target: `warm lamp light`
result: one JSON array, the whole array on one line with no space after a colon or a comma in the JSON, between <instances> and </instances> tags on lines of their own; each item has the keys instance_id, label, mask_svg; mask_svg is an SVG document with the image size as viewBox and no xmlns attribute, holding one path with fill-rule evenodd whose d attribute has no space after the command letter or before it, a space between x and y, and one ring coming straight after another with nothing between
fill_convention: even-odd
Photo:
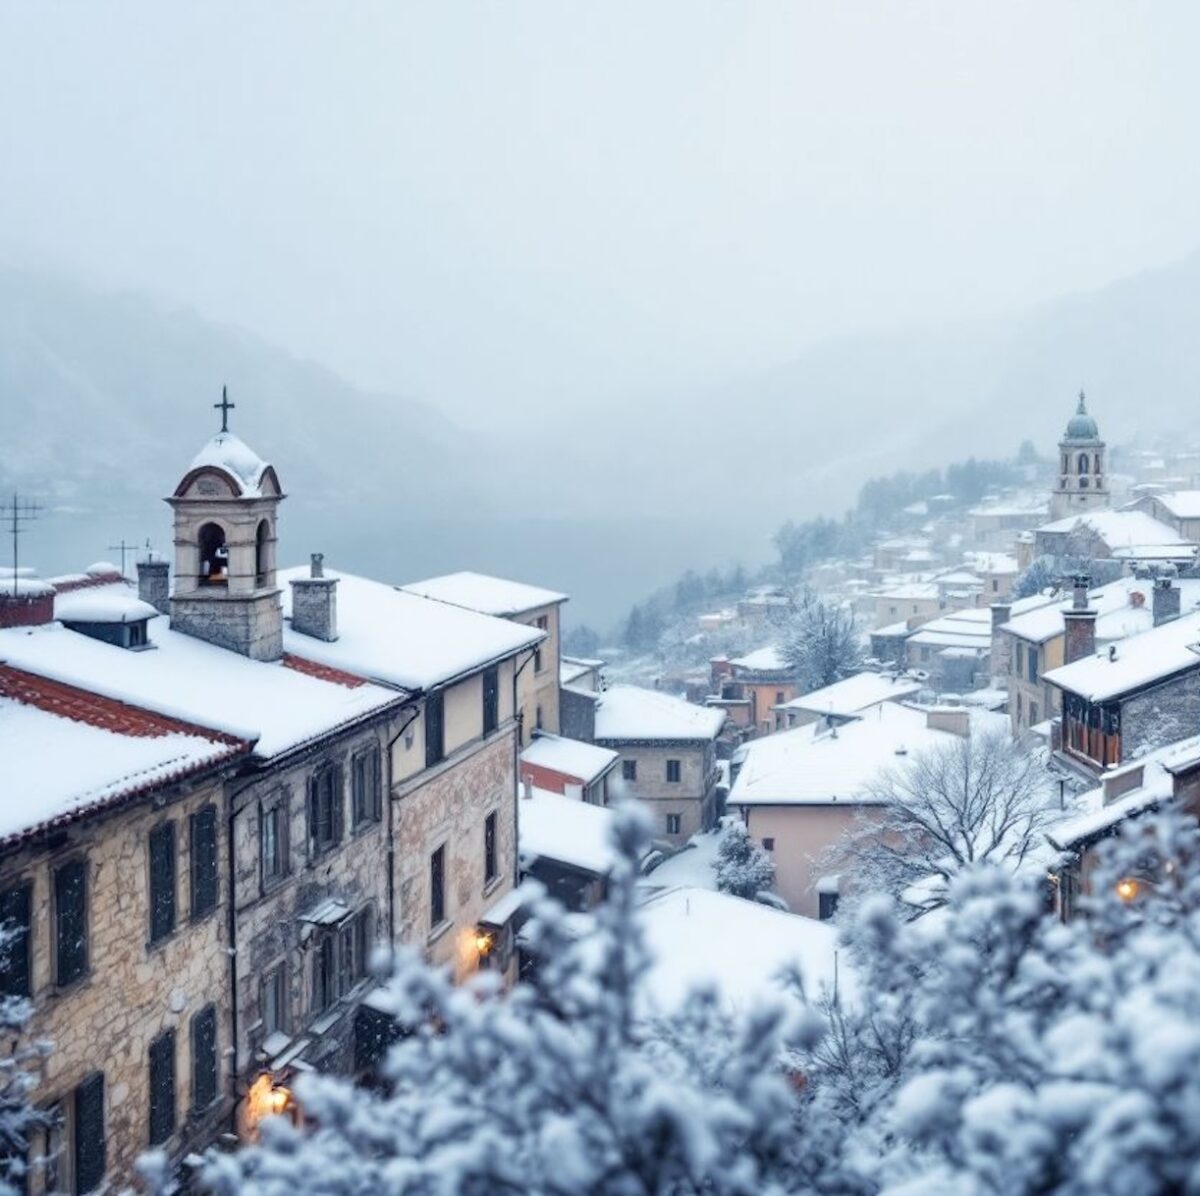
<instances>
[{"instance_id":1,"label":"warm lamp light","mask_svg":"<svg viewBox=\"0 0 1200 1196\"><path fill-rule=\"evenodd\" d=\"M1117 897L1123 902L1128 904L1138 898L1141 888L1139 883L1134 877L1124 877L1118 880L1114 888Z\"/></svg>"},{"instance_id":2,"label":"warm lamp light","mask_svg":"<svg viewBox=\"0 0 1200 1196\"><path fill-rule=\"evenodd\" d=\"M474 943L477 953L481 956L486 956L491 952L493 945L493 938L491 934L482 930L478 930L475 935L474 939Z\"/></svg>"}]
</instances>

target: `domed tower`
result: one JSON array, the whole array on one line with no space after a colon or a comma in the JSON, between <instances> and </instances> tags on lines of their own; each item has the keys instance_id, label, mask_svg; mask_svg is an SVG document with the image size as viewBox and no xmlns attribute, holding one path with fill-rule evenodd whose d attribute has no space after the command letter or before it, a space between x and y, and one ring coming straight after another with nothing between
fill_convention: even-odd
<instances>
[{"instance_id":1,"label":"domed tower","mask_svg":"<svg viewBox=\"0 0 1200 1196\"><path fill-rule=\"evenodd\" d=\"M171 628L259 660L274 660L282 656L282 607L276 581L277 508L284 497L274 468L259 458L242 440L228 430L228 413L234 406L222 392L222 430L201 448L168 502L174 510L175 586L170 602Z\"/></svg>"},{"instance_id":2,"label":"domed tower","mask_svg":"<svg viewBox=\"0 0 1200 1196\"><path fill-rule=\"evenodd\" d=\"M1072 514L1080 514L1109 507L1105 453L1105 442L1101 439L1096 421L1087 411L1085 394L1081 389L1076 411L1068 423L1064 436L1059 442L1060 464L1058 484L1051 496L1051 520L1057 520Z\"/></svg>"}]
</instances>

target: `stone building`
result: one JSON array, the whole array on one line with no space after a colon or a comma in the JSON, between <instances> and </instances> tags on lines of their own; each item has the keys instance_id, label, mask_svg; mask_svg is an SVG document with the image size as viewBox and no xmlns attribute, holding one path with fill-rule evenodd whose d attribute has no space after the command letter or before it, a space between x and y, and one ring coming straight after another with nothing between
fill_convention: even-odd
<instances>
[{"instance_id":1,"label":"stone building","mask_svg":"<svg viewBox=\"0 0 1200 1196\"><path fill-rule=\"evenodd\" d=\"M1077 409L1068 423L1063 437L1059 443L1059 467L1057 484L1051 494L1050 520L1055 521L1074 514L1090 513L1110 506L1108 479L1105 457L1106 445L1100 436L1096 420L1087 412L1085 394L1080 390Z\"/></svg>"},{"instance_id":2,"label":"stone building","mask_svg":"<svg viewBox=\"0 0 1200 1196\"><path fill-rule=\"evenodd\" d=\"M712 827L718 818L716 741L726 721L724 711L697 706L667 693L618 684L595 696L594 743L618 752L621 764L612 789L646 803L653 819L655 838L668 845L681 846L696 832Z\"/></svg>"},{"instance_id":3,"label":"stone building","mask_svg":"<svg viewBox=\"0 0 1200 1196\"><path fill-rule=\"evenodd\" d=\"M139 596L113 571L24 592L0 612L0 740L16 745L10 767L44 777L0 825L0 887L7 921L24 919L24 973L34 1005L34 1031L56 1041L36 1098L62 1112L54 1131L59 1170L31 1176L31 1191L125 1184L138 1153L159 1145L174 1163L224 1133L249 1134L263 1114L285 1108L297 1069L359 1071L377 1046L377 1017L363 1004L371 986L367 963L376 943L407 943L461 977L482 966L511 972L510 920L515 910L519 677L547 642L542 627L490 616L349 575L326 573L318 555L307 569L276 570L280 487L275 471L225 429L199 453L169 501L175 513L175 592L164 561L139 565ZM64 925L86 944L63 963Z\"/></svg>"},{"instance_id":4,"label":"stone building","mask_svg":"<svg viewBox=\"0 0 1200 1196\"><path fill-rule=\"evenodd\" d=\"M507 619L541 631L543 636L528 665L522 667L518 680L518 705L521 715L522 743L527 745L536 729L556 734L561 730L559 689L561 661L561 608L568 595L521 583L471 572L459 572L406 585L407 592L492 616Z\"/></svg>"}]
</instances>

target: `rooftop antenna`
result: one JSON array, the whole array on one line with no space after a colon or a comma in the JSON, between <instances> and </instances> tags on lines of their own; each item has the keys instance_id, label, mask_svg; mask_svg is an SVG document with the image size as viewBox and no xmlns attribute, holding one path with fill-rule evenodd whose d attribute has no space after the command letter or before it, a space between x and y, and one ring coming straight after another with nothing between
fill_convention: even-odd
<instances>
[{"instance_id":1,"label":"rooftop antenna","mask_svg":"<svg viewBox=\"0 0 1200 1196\"><path fill-rule=\"evenodd\" d=\"M12 591L15 598L19 587L19 537L27 529L27 525L38 518L43 509L40 505L29 500L21 498L15 490L9 503L0 504L0 520L4 523L12 538Z\"/></svg>"},{"instance_id":2,"label":"rooftop antenna","mask_svg":"<svg viewBox=\"0 0 1200 1196\"><path fill-rule=\"evenodd\" d=\"M123 578L126 574L126 562L127 554L136 550L137 545L126 543L123 538L119 544L109 545L106 551L120 551L120 571Z\"/></svg>"},{"instance_id":3,"label":"rooftop antenna","mask_svg":"<svg viewBox=\"0 0 1200 1196\"><path fill-rule=\"evenodd\" d=\"M155 555L150 538L147 537L144 544L144 547L146 551L146 560L149 562L153 562L155 558Z\"/></svg>"},{"instance_id":4,"label":"rooftop antenna","mask_svg":"<svg viewBox=\"0 0 1200 1196\"><path fill-rule=\"evenodd\" d=\"M222 391L222 399L220 403L213 404L214 409L220 409L222 413L222 424L221 433L228 433L228 412L237 406L228 400L227 391L227 387L223 384Z\"/></svg>"}]
</instances>

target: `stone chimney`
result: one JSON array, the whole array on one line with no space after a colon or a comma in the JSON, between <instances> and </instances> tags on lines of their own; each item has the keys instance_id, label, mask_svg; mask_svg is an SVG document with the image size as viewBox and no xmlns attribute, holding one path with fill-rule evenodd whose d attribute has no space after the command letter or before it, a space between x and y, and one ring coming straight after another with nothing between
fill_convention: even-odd
<instances>
[{"instance_id":1,"label":"stone chimney","mask_svg":"<svg viewBox=\"0 0 1200 1196\"><path fill-rule=\"evenodd\" d=\"M994 676L1007 677L1011 672L1011 637L1000 632L1000 628L1011 619L1012 601L1007 601L991 603L991 641L990 664L991 672Z\"/></svg>"},{"instance_id":2,"label":"stone chimney","mask_svg":"<svg viewBox=\"0 0 1200 1196\"><path fill-rule=\"evenodd\" d=\"M947 732L965 738L970 737L970 717L969 710L963 707L937 706L926 708L927 729Z\"/></svg>"},{"instance_id":3,"label":"stone chimney","mask_svg":"<svg viewBox=\"0 0 1200 1196\"><path fill-rule=\"evenodd\" d=\"M169 614L170 608L169 579L169 562L165 560L156 560L151 558L137 563L138 591L140 600L148 603L162 614Z\"/></svg>"},{"instance_id":4,"label":"stone chimney","mask_svg":"<svg viewBox=\"0 0 1200 1196\"><path fill-rule=\"evenodd\" d=\"M1181 610L1181 592L1171 576L1156 577L1153 584L1152 601L1153 626L1158 627L1179 617Z\"/></svg>"},{"instance_id":5,"label":"stone chimney","mask_svg":"<svg viewBox=\"0 0 1200 1196\"><path fill-rule=\"evenodd\" d=\"M55 593L54 586L34 578L9 575L0 577L0 628L39 626L53 622Z\"/></svg>"},{"instance_id":6,"label":"stone chimney","mask_svg":"<svg viewBox=\"0 0 1200 1196\"><path fill-rule=\"evenodd\" d=\"M1095 653L1095 623L1098 612L1088 607L1090 579L1087 575L1079 575L1074 578L1072 607L1063 612L1065 630L1064 659L1066 665Z\"/></svg>"},{"instance_id":7,"label":"stone chimney","mask_svg":"<svg viewBox=\"0 0 1200 1196\"><path fill-rule=\"evenodd\" d=\"M339 579L325 577L323 570L323 554L315 553L311 556L310 577L291 579L292 597L292 611L291 622L292 630L327 642L337 640L336 588Z\"/></svg>"}]
</instances>

